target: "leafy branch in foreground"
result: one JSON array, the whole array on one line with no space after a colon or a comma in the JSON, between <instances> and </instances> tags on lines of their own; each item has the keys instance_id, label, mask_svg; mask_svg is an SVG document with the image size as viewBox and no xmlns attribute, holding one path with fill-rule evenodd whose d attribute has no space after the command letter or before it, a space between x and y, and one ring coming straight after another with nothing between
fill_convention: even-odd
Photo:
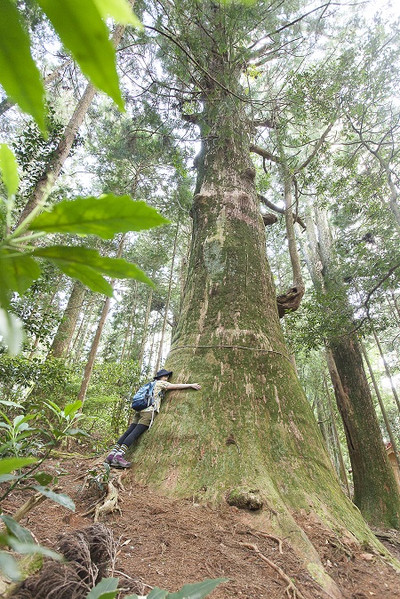
<instances>
[{"instance_id":1,"label":"leafy branch in foreground","mask_svg":"<svg viewBox=\"0 0 400 599\"><path fill-rule=\"evenodd\" d=\"M113 293L112 285L103 277L120 278L131 278L152 285L150 279L135 265L120 258L103 257L95 250L80 246L70 246L67 239L66 245L35 245L38 240L45 241L49 233L88 235L96 235L104 239L111 239L115 234L142 230L169 223L152 207L141 201L135 201L127 195L121 196L106 194L99 198L89 197L62 201L47 212L39 213L43 208L43 204L37 206L15 230L11 233L11 215L19 182L16 160L11 150L4 143L0 148L0 168L8 197L0 200L3 221L2 241L0 245L0 332L11 353L17 353L22 343L21 325L17 318L7 312L12 294L16 292L22 296L30 286L41 274L40 260L44 259L54 264L65 274L80 281L94 291L102 293L111 297Z\"/></svg>"},{"instance_id":2,"label":"leafy branch in foreground","mask_svg":"<svg viewBox=\"0 0 400 599\"><path fill-rule=\"evenodd\" d=\"M144 599L202 599L207 596L220 584L229 580L226 578L221 578L217 579L208 579L198 583L184 585L179 591L171 593L165 590L155 587ZM89 593L85 599L113 599L118 593L118 578L103 578ZM142 599L143 596L139 596L136 594L131 594L124 597L124 599Z\"/></svg>"},{"instance_id":3,"label":"leafy branch in foreground","mask_svg":"<svg viewBox=\"0 0 400 599\"><path fill-rule=\"evenodd\" d=\"M78 3L74 0L35 0L46 15L65 46L71 53L83 72L95 86L110 96L123 111L124 106L119 87L118 75L116 71L115 49L109 38L108 29L104 21L108 17L112 17L118 23L140 28L141 24L133 12L129 0L82 0ZM42 131L46 132L45 115L45 98L43 81L39 71L31 55L29 34L14 0L2 0L1 8L2 16L0 23L0 83L11 100L17 103L22 110L33 116Z\"/></svg>"}]
</instances>

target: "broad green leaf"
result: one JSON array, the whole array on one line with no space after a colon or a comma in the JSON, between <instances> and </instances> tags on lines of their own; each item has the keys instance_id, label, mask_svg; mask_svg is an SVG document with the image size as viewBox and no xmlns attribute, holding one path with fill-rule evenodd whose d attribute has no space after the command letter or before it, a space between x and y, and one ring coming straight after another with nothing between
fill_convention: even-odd
<instances>
[{"instance_id":1,"label":"broad green leaf","mask_svg":"<svg viewBox=\"0 0 400 599\"><path fill-rule=\"evenodd\" d=\"M58 265L62 269L62 265L68 264L72 267L83 267L86 269L91 269L95 272L115 278L132 278L151 285L154 285L143 272L135 265L123 259L103 257L95 250L83 247L52 246L45 248L40 248L34 251L34 255L50 260Z\"/></svg>"},{"instance_id":2,"label":"broad green leaf","mask_svg":"<svg viewBox=\"0 0 400 599\"><path fill-rule=\"evenodd\" d=\"M74 512L75 510L75 505L73 501L70 497L66 495L61 493L57 493L46 487L39 485L33 486L33 488L55 502L70 510Z\"/></svg>"},{"instance_id":3,"label":"broad green leaf","mask_svg":"<svg viewBox=\"0 0 400 599\"><path fill-rule=\"evenodd\" d=\"M67 429L69 430L67 432L69 436L81 436L90 437L90 435L85 431L81 429L75 428L71 429Z\"/></svg>"},{"instance_id":4,"label":"broad green leaf","mask_svg":"<svg viewBox=\"0 0 400 599\"><path fill-rule=\"evenodd\" d=\"M0 571L8 578L14 581L20 580L21 576L17 561L8 553L0 550Z\"/></svg>"},{"instance_id":5,"label":"broad green leaf","mask_svg":"<svg viewBox=\"0 0 400 599\"><path fill-rule=\"evenodd\" d=\"M67 257L66 251L62 257L58 252L50 251L54 248L42 248L35 251L35 255L41 256L44 257L55 264L60 270L70 277L79 280L93 291L104 294L110 297L113 295L113 289L103 276L90 267L74 259L74 253ZM69 249L74 250L78 248L64 248L64 246L60 246L67 250Z\"/></svg>"},{"instance_id":6,"label":"broad green leaf","mask_svg":"<svg viewBox=\"0 0 400 599\"><path fill-rule=\"evenodd\" d=\"M8 474L14 471L23 467L37 462L37 459L33 458L16 458L5 458L0 460L0 474Z\"/></svg>"},{"instance_id":7,"label":"broad green leaf","mask_svg":"<svg viewBox=\"0 0 400 599\"><path fill-rule=\"evenodd\" d=\"M23 324L21 320L13 314L7 312L0 308L0 338L4 344L8 349L8 353L15 357L22 349L23 337Z\"/></svg>"},{"instance_id":8,"label":"broad green leaf","mask_svg":"<svg viewBox=\"0 0 400 599\"><path fill-rule=\"evenodd\" d=\"M16 403L16 402L5 400L0 400L0 404L12 407L22 408L21 404Z\"/></svg>"},{"instance_id":9,"label":"broad green leaf","mask_svg":"<svg viewBox=\"0 0 400 599\"><path fill-rule=\"evenodd\" d=\"M63 411L64 411L65 416L68 416L75 413L79 410L82 405L82 401L80 400L78 400L74 402L66 405Z\"/></svg>"},{"instance_id":10,"label":"broad green leaf","mask_svg":"<svg viewBox=\"0 0 400 599\"><path fill-rule=\"evenodd\" d=\"M14 155L10 148L5 144L0 144L0 170L3 182L7 190L9 196L15 195L19 185L19 180L17 163Z\"/></svg>"},{"instance_id":11,"label":"broad green leaf","mask_svg":"<svg viewBox=\"0 0 400 599\"><path fill-rule=\"evenodd\" d=\"M30 224L30 230L37 231L65 233L93 234L106 239L111 239L116 233L142 230L169 223L169 221L163 217L152 207L141 201L135 201L128 196L116 196L111 193L98 198L93 197L79 198L72 201L65 200L55 205L51 212L42 213Z\"/></svg>"},{"instance_id":12,"label":"broad green leaf","mask_svg":"<svg viewBox=\"0 0 400 599\"><path fill-rule=\"evenodd\" d=\"M7 95L19 105L22 110L33 116L42 131L46 132L45 121L44 87L39 72L31 56L29 37L21 23L19 14L14 0L2 0L1 5L0 32L0 82Z\"/></svg>"},{"instance_id":13,"label":"broad green leaf","mask_svg":"<svg viewBox=\"0 0 400 599\"><path fill-rule=\"evenodd\" d=\"M119 88L118 76L116 70L115 49L109 38L109 33L93 0L36 0L50 20L64 45L69 49L83 72L95 86L110 96L123 111L124 105Z\"/></svg>"},{"instance_id":14,"label":"broad green leaf","mask_svg":"<svg viewBox=\"0 0 400 599\"><path fill-rule=\"evenodd\" d=\"M50 484L53 480L53 476L45 472L40 472L36 474L35 473L34 478L41 486L45 486Z\"/></svg>"},{"instance_id":15,"label":"broad green leaf","mask_svg":"<svg viewBox=\"0 0 400 599\"><path fill-rule=\"evenodd\" d=\"M218 579L207 579L203 582L185 585L183 586L181 590L175 593L168 593L168 599L202 599L212 592L217 586L223 582L227 582L229 579L225 578L220 578ZM151 593L148 598L150 599Z\"/></svg>"},{"instance_id":16,"label":"broad green leaf","mask_svg":"<svg viewBox=\"0 0 400 599\"><path fill-rule=\"evenodd\" d=\"M154 588L153 588L149 595L147 599L164 599L169 595L168 591L156 587Z\"/></svg>"},{"instance_id":17,"label":"broad green leaf","mask_svg":"<svg viewBox=\"0 0 400 599\"><path fill-rule=\"evenodd\" d=\"M6 302L7 291L18 292L21 296L39 276L41 271L39 266L35 260L31 257L21 253L17 253L3 248L0 252L0 277L1 301Z\"/></svg>"},{"instance_id":18,"label":"broad green leaf","mask_svg":"<svg viewBox=\"0 0 400 599\"><path fill-rule=\"evenodd\" d=\"M10 547L15 551L22 554L40 554L53 559L60 561L64 559L62 555L52 550L35 543L24 543L19 541L12 537L8 537L8 542Z\"/></svg>"},{"instance_id":19,"label":"broad green leaf","mask_svg":"<svg viewBox=\"0 0 400 599\"><path fill-rule=\"evenodd\" d=\"M117 595L118 591L117 589L119 580L118 578L103 578L88 594L85 599L113 599Z\"/></svg>"},{"instance_id":20,"label":"broad green leaf","mask_svg":"<svg viewBox=\"0 0 400 599\"><path fill-rule=\"evenodd\" d=\"M109 16L115 19L118 23L126 25L131 25L138 28L144 28L140 21L134 13L128 0L93 0L102 17L105 18Z\"/></svg>"},{"instance_id":21,"label":"broad green leaf","mask_svg":"<svg viewBox=\"0 0 400 599\"><path fill-rule=\"evenodd\" d=\"M23 543L34 543L33 537L29 531L23 527L11 517L4 514L0 516L3 521L9 533L15 537L19 541Z\"/></svg>"},{"instance_id":22,"label":"broad green leaf","mask_svg":"<svg viewBox=\"0 0 400 599\"><path fill-rule=\"evenodd\" d=\"M136 594L131 594L123 597L125 598L123 599L140 599L141 597L145 597L145 599L147 599L147 596L139 596Z\"/></svg>"}]
</instances>

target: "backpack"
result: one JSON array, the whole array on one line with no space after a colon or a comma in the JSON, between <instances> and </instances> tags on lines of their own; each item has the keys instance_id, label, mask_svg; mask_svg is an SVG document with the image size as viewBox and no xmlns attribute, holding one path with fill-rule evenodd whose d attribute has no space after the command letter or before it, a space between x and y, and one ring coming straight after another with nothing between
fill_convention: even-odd
<instances>
[{"instance_id":1,"label":"backpack","mask_svg":"<svg viewBox=\"0 0 400 599\"><path fill-rule=\"evenodd\" d=\"M131 406L135 411L141 411L153 405L154 403L154 388L157 381L153 381L147 383L139 388L135 394L132 399Z\"/></svg>"}]
</instances>

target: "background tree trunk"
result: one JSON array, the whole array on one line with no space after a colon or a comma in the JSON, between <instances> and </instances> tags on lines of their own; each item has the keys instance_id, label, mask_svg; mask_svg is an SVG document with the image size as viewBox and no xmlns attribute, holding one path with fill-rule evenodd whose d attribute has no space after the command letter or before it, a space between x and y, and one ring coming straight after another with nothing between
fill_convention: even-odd
<instances>
[{"instance_id":1,"label":"background tree trunk","mask_svg":"<svg viewBox=\"0 0 400 599\"><path fill-rule=\"evenodd\" d=\"M84 285L79 281L75 281L69 298L68 303L49 351L49 355L57 358L64 357L68 350L72 340L76 327L86 291Z\"/></svg>"},{"instance_id":2,"label":"background tree trunk","mask_svg":"<svg viewBox=\"0 0 400 599\"><path fill-rule=\"evenodd\" d=\"M342 330L327 335L327 362L334 389L337 404L344 426L353 475L354 489L354 501L368 522L375 525L384 525L396 527L400 526L400 498L394 476L386 454L368 382L363 365L361 352L351 317L351 309L345 294L339 275L335 272L331 234L325 214L320 210L315 210L318 230L318 242L315 235L314 222L309 216L307 220L307 234L309 241L310 254L308 260L314 285L325 293L334 292L336 302L334 310L342 315Z\"/></svg>"}]
</instances>

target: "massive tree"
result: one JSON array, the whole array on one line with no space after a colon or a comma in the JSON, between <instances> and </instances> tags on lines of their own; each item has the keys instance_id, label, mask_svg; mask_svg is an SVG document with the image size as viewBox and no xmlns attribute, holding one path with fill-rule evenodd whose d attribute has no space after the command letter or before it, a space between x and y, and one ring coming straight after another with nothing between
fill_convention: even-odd
<instances>
[{"instance_id":1,"label":"massive tree","mask_svg":"<svg viewBox=\"0 0 400 599\"><path fill-rule=\"evenodd\" d=\"M274 88L280 86L285 71L272 68L262 103L243 85L252 61L262 64L310 33L312 18L322 18L328 4L303 19L297 3L258 2L253 4L180 1L174 4L158 2L152 15L153 23L148 29L159 34L155 41L160 45L170 79L174 75L179 104L187 121L198 124L201 138L201 149L196 162L198 177L192 210L193 232L191 251L180 316L167 365L174 373L175 380L201 382L202 392L172 393L152 431L143 441L135 457L135 473L141 480L158 486L167 492L201 501L219 502L225 499L242 507L258 506L256 524L287 536L303 557L310 572L331 595L339 598L340 592L324 571L317 552L296 519L298 511L312 512L330 528L374 543L358 511L342 493L323 444L319 430L299 382L284 341L278 315L275 290L265 253L265 231L255 184L255 172L250 153L256 120L273 125L273 107L278 106ZM395 498L383 508L378 523L398 528L400 515L399 501Z\"/></svg>"}]
</instances>

